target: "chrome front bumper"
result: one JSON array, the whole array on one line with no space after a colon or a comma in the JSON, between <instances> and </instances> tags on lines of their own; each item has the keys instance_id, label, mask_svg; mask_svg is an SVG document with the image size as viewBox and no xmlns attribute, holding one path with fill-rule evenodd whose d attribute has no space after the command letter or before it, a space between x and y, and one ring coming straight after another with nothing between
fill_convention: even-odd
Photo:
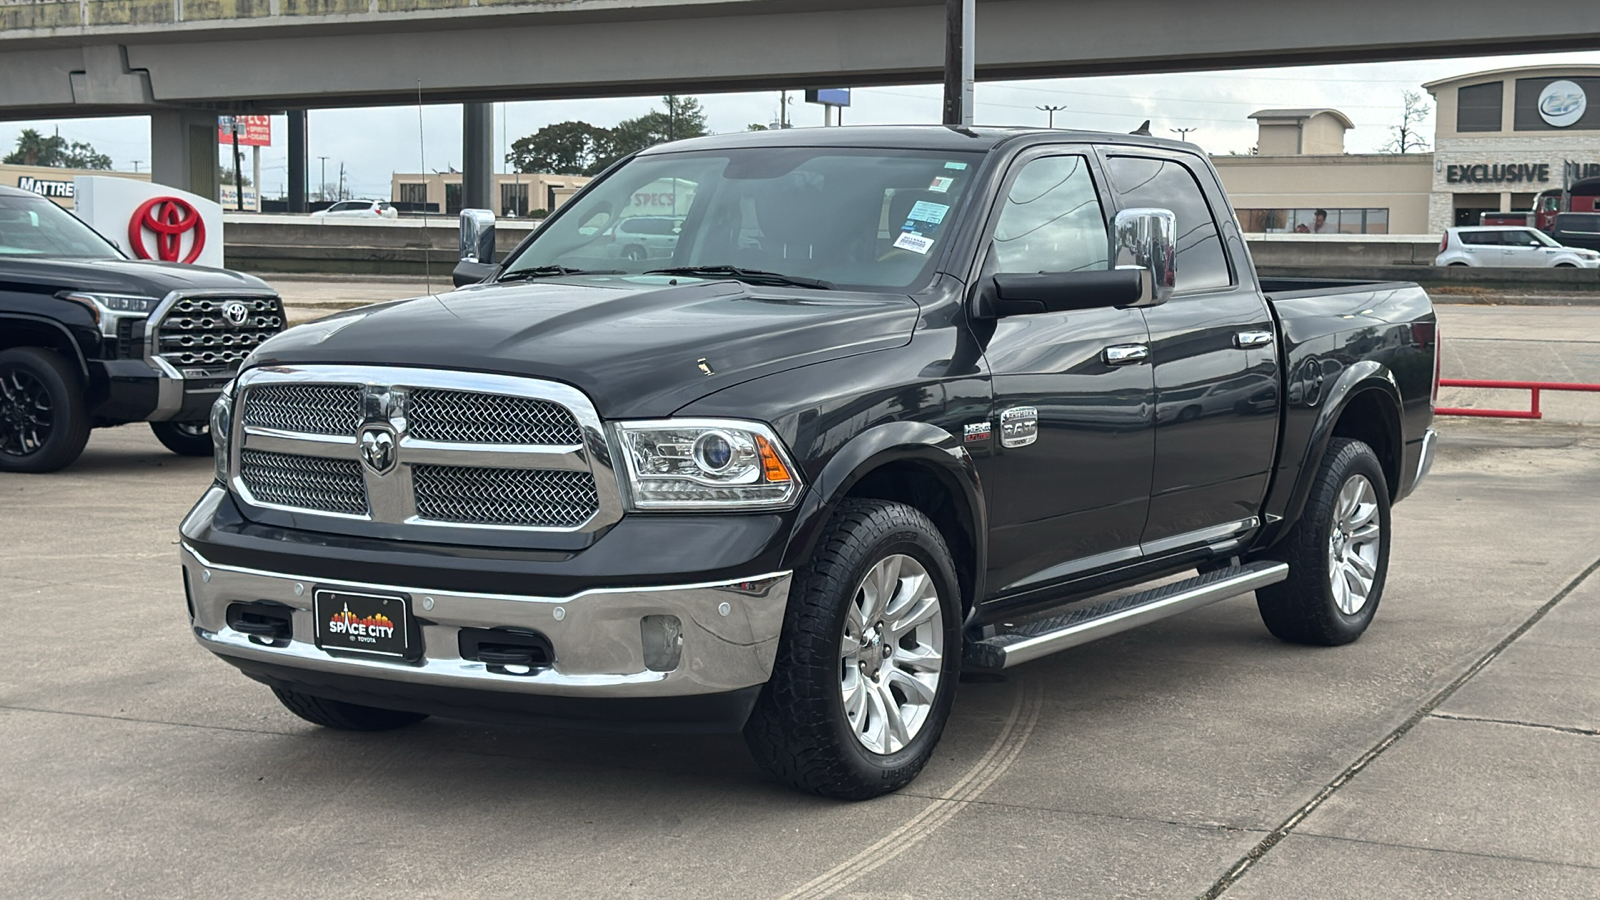
<instances>
[{"instance_id":1,"label":"chrome front bumper","mask_svg":"<svg viewBox=\"0 0 1600 900\"><path fill-rule=\"evenodd\" d=\"M569 698L652 698L722 693L760 685L770 678L792 577L787 571L736 582L592 590L567 597L474 594L301 577L212 564L185 543L179 546L197 639L207 649L247 667L252 664L385 681L403 695L406 685ZM421 631L423 654L417 662L329 654L316 646L312 596L318 587L406 594ZM459 656L459 628L513 628L537 630L552 642L554 664L517 675ZM268 601L292 607L292 639L274 646L230 628L225 621L229 604ZM646 665L640 619L656 615L676 616L682 623L682 656L672 671L652 671Z\"/></svg>"}]
</instances>

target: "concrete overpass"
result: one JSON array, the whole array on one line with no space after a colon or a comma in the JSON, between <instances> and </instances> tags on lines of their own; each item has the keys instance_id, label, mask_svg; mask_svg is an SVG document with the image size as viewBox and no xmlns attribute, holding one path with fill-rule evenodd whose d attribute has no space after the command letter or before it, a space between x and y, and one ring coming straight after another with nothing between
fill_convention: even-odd
<instances>
[{"instance_id":1,"label":"concrete overpass","mask_svg":"<svg viewBox=\"0 0 1600 900\"><path fill-rule=\"evenodd\" d=\"M199 138L215 113L412 103L468 101L468 175L489 160L489 117L476 103L501 99L562 98L939 81L943 69L945 9L938 0L263 0L0 0L0 119L152 113L153 175L164 183L204 190L214 176L215 137ZM1175 71L1600 48L1600 16L1591 0L1546 0L1534 15L1508 10L1500 0L1256 0L1203 4L1182 0L981 0L978 5L977 72L984 79Z\"/></svg>"}]
</instances>

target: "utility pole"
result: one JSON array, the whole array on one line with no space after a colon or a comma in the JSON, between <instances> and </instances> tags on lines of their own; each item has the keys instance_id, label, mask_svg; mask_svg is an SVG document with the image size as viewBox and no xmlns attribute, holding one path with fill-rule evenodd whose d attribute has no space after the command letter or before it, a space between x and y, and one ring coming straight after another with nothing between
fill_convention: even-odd
<instances>
[{"instance_id":1,"label":"utility pole","mask_svg":"<svg viewBox=\"0 0 1600 900\"><path fill-rule=\"evenodd\" d=\"M788 116L788 100L787 89L780 91L780 106L779 129L786 129L790 127Z\"/></svg>"},{"instance_id":2,"label":"utility pole","mask_svg":"<svg viewBox=\"0 0 1600 900\"><path fill-rule=\"evenodd\" d=\"M321 163L321 171L318 195L319 202L326 202L326 160L330 157L324 156L318 156Z\"/></svg>"},{"instance_id":3,"label":"utility pole","mask_svg":"<svg viewBox=\"0 0 1600 900\"><path fill-rule=\"evenodd\" d=\"M234 166L236 205L236 211L243 211L242 159L239 146L239 133L241 125L241 117L237 115L229 116Z\"/></svg>"},{"instance_id":4,"label":"utility pole","mask_svg":"<svg viewBox=\"0 0 1600 900\"><path fill-rule=\"evenodd\" d=\"M1039 110L1047 112L1048 116L1048 128L1054 129L1053 120L1055 112L1064 110L1068 108L1066 105L1042 105L1035 108Z\"/></svg>"},{"instance_id":5,"label":"utility pole","mask_svg":"<svg viewBox=\"0 0 1600 900\"><path fill-rule=\"evenodd\" d=\"M347 199L345 185L345 166L342 160L339 167L339 176L338 199L341 200Z\"/></svg>"},{"instance_id":6,"label":"utility pole","mask_svg":"<svg viewBox=\"0 0 1600 900\"><path fill-rule=\"evenodd\" d=\"M975 0L946 0L947 32L945 63L943 123L947 126L969 127L973 124L975 71Z\"/></svg>"},{"instance_id":7,"label":"utility pole","mask_svg":"<svg viewBox=\"0 0 1600 900\"><path fill-rule=\"evenodd\" d=\"M139 168L143 161L136 159L131 161L134 168L134 172L137 173L141 170Z\"/></svg>"},{"instance_id":8,"label":"utility pole","mask_svg":"<svg viewBox=\"0 0 1600 900\"><path fill-rule=\"evenodd\" d=\"M1171 132L1180 135L1179 139L1183 141L1187 141L1187 135L1192 132L1198 130L1198 127L1189 127L1185 128L1177 128L1169 129Z\"/></svg>"}]
</instances>

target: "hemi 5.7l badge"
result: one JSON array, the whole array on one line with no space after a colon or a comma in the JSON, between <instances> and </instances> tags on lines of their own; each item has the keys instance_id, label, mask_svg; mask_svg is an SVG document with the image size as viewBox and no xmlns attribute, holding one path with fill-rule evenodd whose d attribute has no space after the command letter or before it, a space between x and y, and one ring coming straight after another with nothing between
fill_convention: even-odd
<instances>
[{"instance_id":1,"label":"hemi 5.7l badge","mask_svg":"<svg viewBox=\"0 0 1600 900\"><path fill-rule=\"evenodd\" d=\"M986 421L964 425L964 442L968 443L988 440L992 433L991 422Z\"/></svg>"}]
</instances>

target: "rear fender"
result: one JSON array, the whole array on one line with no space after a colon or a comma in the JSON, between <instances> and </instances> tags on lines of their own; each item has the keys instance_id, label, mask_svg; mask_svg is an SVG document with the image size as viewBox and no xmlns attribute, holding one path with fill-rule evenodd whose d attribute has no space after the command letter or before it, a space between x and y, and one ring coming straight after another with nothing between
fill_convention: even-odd
<instances>
[{"instance_id":1,"label":"rear fender","mask_svg":"<svg viewBox=\"0 0 1600 900\"><path fill-rule=\"evenodd\" d=\"M935 477L946 492L953 507L957 526L963 531L972 549L972 598L982 597L987 550L987 515L980 479L973 459L959 439L943 429L927 423L904 421L879 424L848 441L827 463L804 496L788 542L784 568L803 568L812 557L821 532L840 504L865 477L886 466L909 463Z\"/></svg>"},{"instance_id":2,"label":"rear fender","mask_svg":"<svg viewBox=\"0 0 1600 900\"><path fill-rule=\"evenodd\" d=\"M1288 501L1280 514L1283 519L1263 533L1258 549L1267 547L1283 537L1303 512L1319 466L1341 418L1356 398L1374 391L1385 399L1379 405L1385 417L1384 426L1392 436L1390 452L1403 452L1405 438L1400 416L1402 405L1401 394L1396 378L1386 365L1373 360L1361 360L1340 372L1320 408L1307 445L1301 450L1300 467ZM1383 460L1387 471L1392 465L1397 472L1404 460ZM1294 448L1284 447L1283 453L1294 452Z\"/></svg>"}]
</instances>

